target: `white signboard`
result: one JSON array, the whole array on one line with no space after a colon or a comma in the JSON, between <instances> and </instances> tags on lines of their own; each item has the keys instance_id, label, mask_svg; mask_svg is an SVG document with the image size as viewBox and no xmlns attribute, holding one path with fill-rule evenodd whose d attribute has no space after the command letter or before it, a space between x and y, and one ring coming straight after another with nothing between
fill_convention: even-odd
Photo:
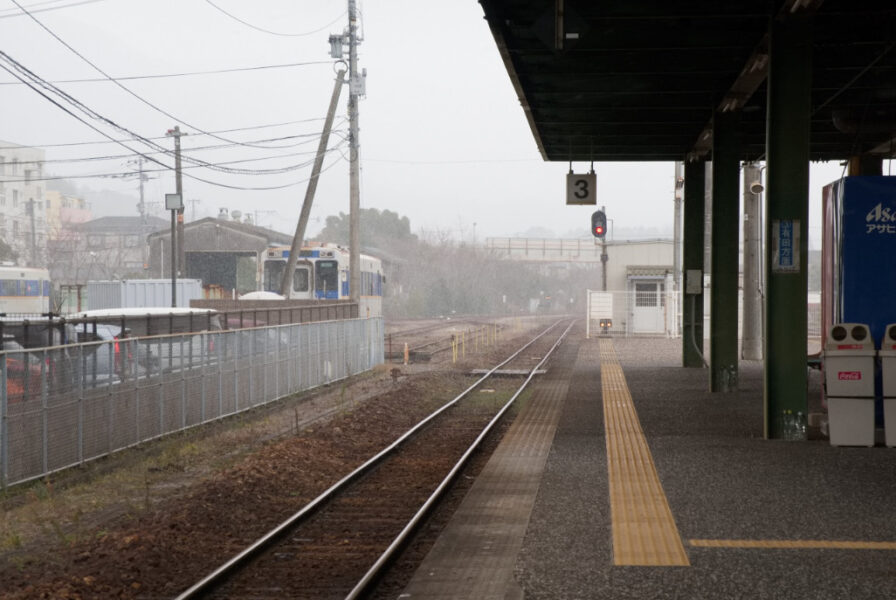
<instances>
[{"instance_id":1,"label":"white signboard","mask_svg":"<svg viewBox=\"0 0 896 600\"><path fill-rule=\"evenodd\" d=\"M566 205L596 205L596 173L580 174L575 174L569 173L567 176L567 184Z\"/></svg>"},{"instance_id":2,"label":"white signboard","mask_svg":"<svg viewBox=\"0 0 896 600\"><path fill-rule=\"evenodd\" d=\"M180 210L184 208L184 205L182 199L182 195L174 193L175 194L165 194L165 205L166 210Z\"/></svg>"},{"instance_id":3,"label":"white signboard","mask_svg":"<svg viewBox=\"0 0 896 600\"><path fill-rule=\"evenodd\" d=\"M773 261L771 267L772 272L781 273L798 273L800 269L800 220L772 220L772 249Z\"/></svg>"}]
</instances>

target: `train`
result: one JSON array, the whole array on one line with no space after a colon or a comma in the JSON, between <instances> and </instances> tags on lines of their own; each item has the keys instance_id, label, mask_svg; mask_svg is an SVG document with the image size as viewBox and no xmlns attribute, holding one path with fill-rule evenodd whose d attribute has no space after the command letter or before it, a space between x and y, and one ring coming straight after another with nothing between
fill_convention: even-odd
<instances>
[{"instance_id":1,"label":"train","mask_svg":"<svg viewBox=\"0 0 896 600\"><path fill-rule=\"evenodd\" d=\"M323 243L319 245L300 248L288 299L323 300L342 300L350 298L349 252L347 248L331 243ZM361 274L360 283L361 287L359 315L363 318L382 317L382 304L385 279L381 260L361 253L360 258ZM262 291L279 294L283 275L292 249L287 246L270 247L265 253L263 261Z\"/></svg>"},{"instance_id":2,"label":"train","mask_svg":"<svg viewBox=\"0 0 896 600\"><path fill-rule=\"evenodd\" d=\"M48 269L1 265L0 270L0 314L7 316L29 316L46 314L50 311L51 283Z\"/></svg>"}]
</instances>

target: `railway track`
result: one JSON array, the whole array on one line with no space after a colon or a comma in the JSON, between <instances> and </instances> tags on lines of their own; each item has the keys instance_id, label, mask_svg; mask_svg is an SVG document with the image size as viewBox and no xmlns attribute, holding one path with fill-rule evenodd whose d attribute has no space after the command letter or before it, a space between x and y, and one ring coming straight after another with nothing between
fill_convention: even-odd
<instances>
[{"instance_id":1,"label":"railway track","mask_svg":"<svg viewBox=\"0 0 896 600\"><path fill-rule=\"evenodd\" d=\"M476 335L481 339L489 339L493 343L498 334L507 327L507 323L501 323L497 320L471 319L459 319L430 323L422 326L403 328L401 323L394 324L391 331L387 328L385 347L385 359L390 360L403 360L406 351L408 362L429 362L442 353L449 353L465 337L471 346Z\"/></svg>"},{"instance_id":2,"label":"railway track","mask_svg":"<svg viewBox=\"0 0 896 600\"><path fill-rule=\"evenodd\" d=\"M304 598L358 598L369 592L467 463L477 449L519 397L570 328L558 320L454 398L422 420L387 447L260 538L239 542L244 546L232 558L179 595L177 599L279 597ZM484 394L473 394L500 369L516 366L531 372L522 384L506 390L506 402L483 401ZM541 359L533 367L533 354Z\"/></svg>"}]
</instances>

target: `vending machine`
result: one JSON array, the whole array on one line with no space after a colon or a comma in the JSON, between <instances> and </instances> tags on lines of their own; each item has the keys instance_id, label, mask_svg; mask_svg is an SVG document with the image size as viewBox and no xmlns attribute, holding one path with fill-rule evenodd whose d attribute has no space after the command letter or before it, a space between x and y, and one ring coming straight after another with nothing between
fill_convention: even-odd
<instances>
[{"instance_id":1,"label":"vending machine","mask_svg":"<svg viewBox=\"0 0 896 600\"><path fill-rule=\"evenodd\" d=\"M876 348L880 349L888 325L896 321L896 176L850 176L825 186L823 193L822 266L822 348L828 343L827 337L833 326L839 323L856 323L867 324ZM878 427L882 422L881 380L878 372L875 390L877 400L875 413Z\"/></svg>"}]
</instances>

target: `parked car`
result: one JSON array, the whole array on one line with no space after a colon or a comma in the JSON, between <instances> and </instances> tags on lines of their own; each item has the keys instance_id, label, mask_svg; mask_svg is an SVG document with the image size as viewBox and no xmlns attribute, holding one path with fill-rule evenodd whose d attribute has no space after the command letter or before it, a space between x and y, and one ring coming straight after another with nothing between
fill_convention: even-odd
<instances>
[{"instance_id":1,"label":"parked car","mask_svg":"<svg viewBox=\"0 0 896 600\"><path fill-rule=\"evenodd\" d=\"M119 326L102 323L98 323L78 332L78 341L83 342L74 347L78 350L72 353L73 366L80 375L82 381L87 385L92 386L145 376L150 357L136 339L131 338L127 329L123 333Z\"/></svg>"}]
</instances>

